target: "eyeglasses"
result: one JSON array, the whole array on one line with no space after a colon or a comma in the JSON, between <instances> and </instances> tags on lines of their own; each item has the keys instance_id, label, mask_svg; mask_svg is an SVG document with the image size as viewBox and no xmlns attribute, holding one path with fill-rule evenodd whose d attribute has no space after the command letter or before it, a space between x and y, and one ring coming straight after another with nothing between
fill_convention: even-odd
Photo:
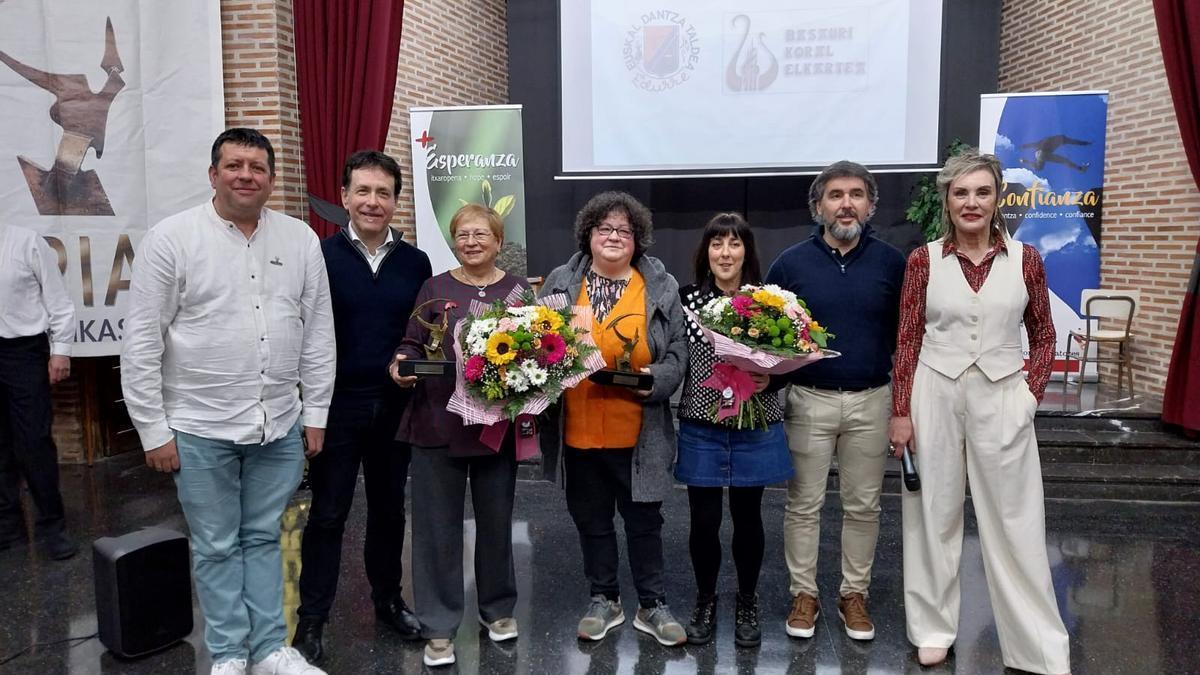
<instances>
[{"instance_id":1,"label":"eyeglasses","mask_svg":"<svg viewBox=\"0 0 1200 675\"><path fill-rule=\"evenodd\" d=\"M620 239L627 240L632 239L634 234L631 229L623 228L616 228L606 225L600 225L595 228L595 232L603 238L608 238L614 233L616 233Z\"/></svg>"},{"instance_id":2,"label":"eyeglasses","mask_svg":"<svg viewBox=\"0 0 1200 675\"><path fill-rule=\"evenodd\" d=\"M471 232L460 232L456 234L455 241L461 243L466 243L473 240L480 243L485 243L492 238L492 233L489 231L483 230L485 231Z\"/></svg>"}]
</instances>

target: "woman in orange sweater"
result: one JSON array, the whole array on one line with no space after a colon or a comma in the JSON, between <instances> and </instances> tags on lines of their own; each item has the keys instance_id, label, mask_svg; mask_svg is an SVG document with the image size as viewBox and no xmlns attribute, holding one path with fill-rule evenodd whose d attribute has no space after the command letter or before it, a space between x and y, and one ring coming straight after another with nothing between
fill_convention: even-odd
<instances>
[{"instance_id":1,"label":"woman in orange sweater","mask_svg":"<svg viewBox=\"0 0 1200 675\"><path fill-rule=\"evenodd\" d=\"M644 254L653 241L650 211L626 192L604 192L593 197L576 216L575 231L580 251L547 276L541 295L566 294L575 305L589 306L593 314L593 335L610 369L628 358L627 367L653 375L653 387L642 390L585 382L565 393L558 422L542 426L545 466L557 476L561 461L568 508L580 534L586 576L590 585L591 602L578 626L579 639L599 640L625 620L617 580L618 554L614 518L618 510L623 518L631 568L640 604L633 625L668 647L686 643L685 631L666 606L663 565L661 504L671 486L676 444L669 399L681 381L687 366L687 339L677 283L659 260ZM630 350L625 341L637 339Z\"/></svg>"}]
</instances>

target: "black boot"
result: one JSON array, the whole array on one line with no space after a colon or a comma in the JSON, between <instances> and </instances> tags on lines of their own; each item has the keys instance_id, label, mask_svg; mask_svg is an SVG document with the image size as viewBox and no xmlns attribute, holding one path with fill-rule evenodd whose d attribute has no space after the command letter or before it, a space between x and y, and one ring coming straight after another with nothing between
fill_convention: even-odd
<instances>
[{"instance_id":1,"label":"black boot","mask_svg":"<svg viewBox=\"0 0 1200 675\"><path fill-rule=\"evenodd\" d=\"M292 647L296 648L305 658L310 663L315 664L323 658L323 649L322 638L324 621L314 618L307 618L301 617L298 622L292 642Z\"/></svg>"},{"instance_id":2,"label":"black boot","mask_svg":"<svg viewBox=\"0 0 1200 675\"><path fill-rule=\"evenodd\" d=\"M71 536L64 530L43 536L40 542L43 549L48 556L54 560L65 560L75 556L79 548Z\"/></svg>"},{"instance_id":3,"label":"black boot","mask_svg":"<svg viewBox=\"0 0 1200 675\"><path fill-rule=\"evenodd\" d=\"M738 647L755 647L761 645L761 632L758 615L758 599L757 594L746 594L738 593L736 599L735 622L735 642Z\"/></svg>"},{"instance_id":4,"label":"black boot","mask_svg":"<svg viewBox=\"0 0 1200 675\"><path fill-rule=\"evenodd\" d=\"M376 617L378 621L387 625L396 631L403 640L419 640L421 627L419 622L400 595L396 595L390 600L384 603L377 604L375 608Z\"/></svg>"},{"instance_id":5,"label":"black boot","mask_svg":"<svg viewBox=\"0 0 1200 675\"><path fill-rule=\"evenodd\" d=\"M697 596L696 604L690 622L686 628L687 640L690 644L700 645L708 643L712 640L716 626L716 594L702 595Z\"/></svg>"}]
</instances>

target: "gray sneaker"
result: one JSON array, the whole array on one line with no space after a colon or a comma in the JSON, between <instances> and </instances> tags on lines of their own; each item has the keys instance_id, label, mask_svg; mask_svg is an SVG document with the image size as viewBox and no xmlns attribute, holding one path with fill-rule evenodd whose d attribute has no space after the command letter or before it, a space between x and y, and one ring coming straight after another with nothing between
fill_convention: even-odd
<instances>
[{"instance_id":1,"label":"gray sneaker","mask_svg":"<svg viewBox=\"0 0 1200 675\"><path fill-rule=\"evenodd\" d=\"M675 619L667 606L660 601L655 607L648 609L640 607L636 614L634 624L634 628L652 636L661 644L665 646L676 646L684 644L687 640L687 635L682 625Z\"/></svg>"},{"instance_id":2,"label":"gray sneaker","mask_svg":"<svg viewBox=\"0 0 1200 675\"><path fill-rule=\"evenodd\" d=\"M602 639L608 634L609 630L623 623L625 619L622 606L618 601L613 601L602 595L597 595L592 597L588 608L579 623L577 634L579 639L597 641Z\"/></svg>"}]
</instances>

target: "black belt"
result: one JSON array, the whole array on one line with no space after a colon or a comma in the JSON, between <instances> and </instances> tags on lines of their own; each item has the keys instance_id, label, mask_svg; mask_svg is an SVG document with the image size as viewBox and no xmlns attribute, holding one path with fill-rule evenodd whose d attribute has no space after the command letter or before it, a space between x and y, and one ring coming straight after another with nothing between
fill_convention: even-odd
<instances>
[{"instance_id":1,"label":"black belt","mask_svg":"<svg viewBox=\"0 0 1200 675\"><path fill-rule=\"evenodd\" d=\"M8 337L0 337L0 346L4 346L18 348L25 348L48 345L48 336L44 333L30 336Z\"/></svg>"}]
</instances>

